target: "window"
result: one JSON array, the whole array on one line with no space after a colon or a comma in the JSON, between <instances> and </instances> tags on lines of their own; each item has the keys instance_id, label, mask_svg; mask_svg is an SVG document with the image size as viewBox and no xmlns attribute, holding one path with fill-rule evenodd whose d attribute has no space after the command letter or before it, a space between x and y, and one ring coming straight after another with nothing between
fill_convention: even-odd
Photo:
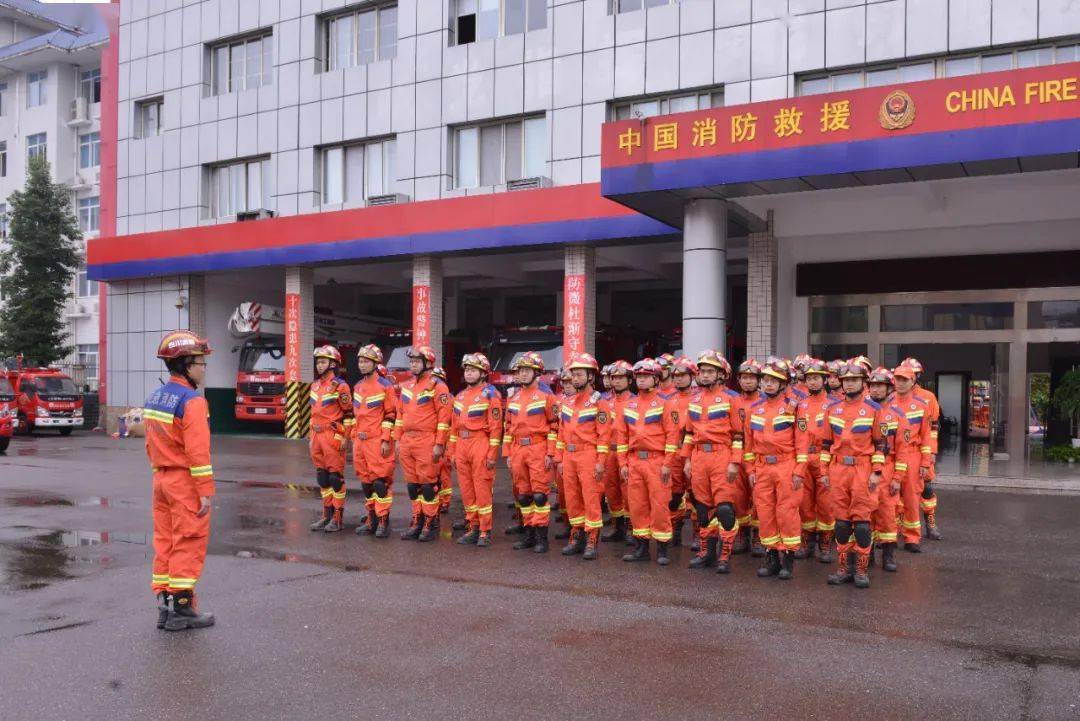
<instances>
[{"instance_id":1,"label":"window","mask_svg":"<svg viewBox=\"0 0 1080 721\"><path fill-rule=\"evenodd\" d=\"M30 158L40 156L47 159L47 133L38 133L36 134L28 135L26 139L27 147L27 157Z\"/></svg>"},{"instance_id":2,"label":"window","mask_svg":"<svg viewBox=\"0 0 1080 721\"><path fill-rule=\"evenodd\" d=\"M77 362L85 367L87 380L93 379L97 379L98 373L98 344L77 344Z\"/></svg>"},{"instance_id":3,"label":"window","mask_svg":"<svg viewBox=\"0 0 1080 721\"><path fill-rule=\"evenodd\" d=\"M330 204L357 201L393 192L395 181L394 162L395 140L388 139L379 141L323 148L321 152L322 180L322 204Z\"/></svg>"},{"instance_id":4,"label":"window","mask_svg":"<svg viewBox=\"0 0 1080 721\"><path fill-rule=\"evenodd\" d=\"M723 106L723 90L710 91L706 90L698 93L650 98L618 103L613 106L613 120L624 120L636 117L649 117L714 108Z\"/></svg>"},{"instance_id":5,"label":"window","mask_svg":"<svg viewBox=\"0 0 1080 721\"><path fill-rule=\"evenodd\" d=\"M101 99L101 72L99 67L94 69L80 72L79 94L88 104L99 103Z\"/></svg>"},{"instance_id":6,"label":"window","mask_svg":"<svg viewBox=\"0 0 1080 721\"><path fill-rule=\"evenodd\" d=\"M80 228L84 233L95 232L99 230L100 199L97 195L92 197L78 199L78 219Z\"/></svg>"},{"instance_id":7,"label":"window","mask_svg":"<svg viewBox=\"0 0 1080 721\"><path fill-rule=\"evenodd\" d=\"M252 89L271 84L273 67L272 50L272 35L266 34L215 46L211 49L212 65L212 93L217 95Z\"/></svg>"},{"instance_id":8,"label":"window","mask_svg":"<svg viewBox=\"0 0 1080 721\"><path fill-rule=\"evenodd\" d=\"M525 119L481 126L458 128L455 133L455 187L464 188L502 184L510 180L544 175L548 148L546 121L544 117L535 117Z\"/></svg>"},{"instance_id":9,"label":"window","mask_svg":"<svg viewBox=\"0 0 1080 721\"><path fill-rule=\"evenodd\" d=\"M100 165L100 136L98 131L79 135L79 165L80 169L95 167Z\"/></svg>"},{"instance_id":10,"label":"window","mask_svg":"<svg viewBox=\"0 0 1080 721\"><path fill-rule=\"evenodd\" d=\"M324 40L326 51L325 70L330 70L367 64L380 60L393 59L396 55L397 27L397 8L395 4L334 15L326 19Z\"/></svg>"},{"instance_id":11,"label":"window","mask_svg":"<svg viewBox=\"0 0 1080 721\"><path fill-rule=\"evenodd\" d=\"M842 91L874 86L933 79L935 75L935 62L931 60L912 64L888 66L862 70L839 72L821 76L804 78L799 82L799 95L809 95Z\"/></svg>"},{"instance_id":12,"label":"window","mask_svg":"<svg viewBox=\"0 0 1080 721\"><path fill-rule=\"evenodd\" d=\"M0 239L7 239L8 235L9 219L6 204L0 204Z\"/></svg>"},{"instance_id":13,"label":"window","mask_svg":"<svg viewBox=\"0 0 1080 721\"><path fill-rule=\"evenodd\" d=\"M868 332L868 321L867 306L853 306L849 307L812 307L810 329L812 333L823 333Z\"/></svg>"},{"instance_id":14,"label":"window","mask_svg":"<svg viewBox=\"0 0 1080 721\"><path fill-rule=\"evenodd\" d=\"M9 101L8 96L8 85L5 81L0 84L0 116L6 115Z\"/></svg>"},{"instance_id":15,"label":"window","mask_svg":"<svg viewBox=\"0 0 1080 721\"><path fill-rule=\"evenodd\" d=\"M612 0L612 8L615 13L624 13L653 7L675 4L676 0Z\"/></svg>"},{"instance_id":16,"label":"window","mask_svg":"<svg viewBox=\"0 0 1080 721\"><path fill-rule=\"evenodd\" d=\"M1080 328L1080 300L1058 300L1054 301L1036 301L1028 303L1028 327L1032 329L1057 329Z\"/></svg>"},{"instance_id":17,"label":"window","mask_svg":"<svg viewBox=\"0 0 1080 721\"><path fill-rule=\"evenodd\" d=\"M975 330L1004 330L1013 328L1013 304L1006 302L1000 303L951 303L916 305L881 305L881 331L952 331Z\"/></svg>"},{"instance_id":18,"label":"window","mask_svg":"<svg viewBox=\"0 0 1080 721\"><path fill-rule=\"evenodd\" d=\"M37 107L43 105L47 99L46 85L47 75L47 71L42 71L27 73L27 107Z\"/></svg>"},{"instance_id":19,"label":"window","mask_svg":"<svg viewBox=\"0 0 1080 721\"><path fill-rule=\"evenodd\" d=\"M0 141L0 177L7 177L7 146L6 141Z\"/></svg>"},{"instance_id":20,"label":"window","mask_svg":"<svg viewBox=\"0 0 1080 721\"><path fill-rule=\"evenodd\" d=\"M135 111L135 133L137 138L146 138L161 135L162 131L164 101L162 97L136 102Z\"/></svg>"},{"instance_id":21,"label":"window","mask_svg":"<svg viewBox=\"0 0 1080 721\"><path fill-rule=\"evenodd\" d=\"M546 0L457 0L455 8L455 19L454 28L456 39L456 44L461 45L505 35L518 34L546 27L547 19Z\"/></svg>"},{"instance_id":22,"label":"window","mask_svg":"<svg viewBox=\"0 0 1080 721\"><path fill-rule=\"evenodd\" d=\"M87 268L84 261L79 267L77 274L77 297L81 298L90 297L96 297L98 294L98 285L97 281L88 279ZM96 346L94 346L95 350L96 353Z\"/></svg>"},{"instance_id":23,"label":"window","mask_svg":"<svg viewBox=\"0 0 1080 721\"><path fill-rule=\"evenodd\" d=\"M247 211L254 211L270 207L269 200L272 196L271 162L267 157L224 165L210 167L210 208L212 217L224 217Z\"/></svg>"}]
</instances>

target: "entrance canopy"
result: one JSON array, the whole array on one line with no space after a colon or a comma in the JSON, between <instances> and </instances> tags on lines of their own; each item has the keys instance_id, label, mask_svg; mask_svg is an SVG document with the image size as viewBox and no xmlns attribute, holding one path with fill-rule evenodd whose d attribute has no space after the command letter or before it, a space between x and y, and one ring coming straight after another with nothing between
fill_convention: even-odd
<instances>
[{"instance_id":1,"label":"entrance canopy","mask_svg":"<svg viewBox=\"0 0 1080 721\"><path fill-rule=\"evenodd\" d=\"M681 228L686 199L708 197L725 198L983 175L1077 168L1080 149L1080 62L863 89L607 123L602 130L601 191L603 195L672 226Z\"/></svg>"}]
</instances>

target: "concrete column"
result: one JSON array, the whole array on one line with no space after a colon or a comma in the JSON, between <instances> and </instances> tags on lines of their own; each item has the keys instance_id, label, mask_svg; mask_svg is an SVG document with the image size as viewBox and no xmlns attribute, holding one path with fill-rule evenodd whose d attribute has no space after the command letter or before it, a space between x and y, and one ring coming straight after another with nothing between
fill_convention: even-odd
<instances>
[{"instance_id":1,"label":"concrete column","mask_svg":"<svg viewBox=\"0 0 1080 721\"><path fill-rule=\"evenodd\" d=\"M414 343L419 344L418 340L425 341L435 352L438 365L443 363L443 277L441 259L433 256L423 255L413 257L413 333Z\"/></svg>"},{"instance_id":2,"label":"concrete column","mask_svg":"<svg viewBox=\"0 0 1080 721\"><path fill-rule=\"evenodd\" d=\"M748 238L748 281L747 336L747 356L761 361L777 352L777 302L778 246L773 230L773 213L769 210L766 231L758 233L751 233Z\"/></svg>"},{"instance_id":3,"label":"concrete column","mask_svg":"<svg viewBox=\"0 0 1080 721\"><path fill-rule=\"evenodd\" d=\"M444 291L445 295L443 303L443 324L445 331L449 332L462 327L465 319L465 305L463 296L460 290L460 280L452 280L444 279Z\"/></svg>"},{"instance_id":4,"label":"concrete column","mask_svg":"<svg viewBox=\"0 0 1080 721\"><path fill-rule=\"evenodd\" d=\"M314 348L314 294L313 271L310 267L287 267L285 273L286 312L288 316L288 296L295 295L299 298L299 318L297 318L298 328L296 333L290 333L290 319L286 318L286 358L295 357L299 362L299 382L308 383L313 382L314 366L312 352Z\"/></svg>"},{"instance_id":5,"label":"concrete column","mask_svg":"<svg viewBox=\"0 0 1080 721\"><path fill-rule=\"evenodd\" d=\"M705 349L716 349L726 354L726 254L728 211L727 201L717 199L696 199L687 202L684 213L683 240L684 249L683 264L683 353L692 359Z\"/></svg>"},{"instance_id":6,"label":"concrete column","mask_svg":"<svg viewBox=\"0 0 1080 721\"><path fill-rule=\"evenodd\" d=\"M1014 336L1009 345L1008 354L1008 397L1005 405L1007 409L1006 448L1010 469L1019 472L1023 470L1025 458L1028 423L1028 373L1027 362L1028 348L1024 334L1028 327L1028 305L1025 300L1014 303Z\"/></svg>"},{"instance_id":7,"label":"concrete column","mask_svg":"<svg viewBox=\"0 0 1080 721\"><path fill-rule=\"evenodd\" d=\"M564 251L564 285L562 322L564 330L564 354L569 354L576 349L595 355L596 314L596 268L595 249L588 246L565 246Z\"/></svg>"},{"instance_id":8,"label":"concrete column","mask_svg":"<svg viewBox=\"0 0 1080 721\"><path fill-rule=\"evenodd\" d=\"M189 329L201 337L207 337L206 314L206 289L205 276L201 274L194 274L189 276L188 283L188 301Z\"/></svg>"}]
</instances>

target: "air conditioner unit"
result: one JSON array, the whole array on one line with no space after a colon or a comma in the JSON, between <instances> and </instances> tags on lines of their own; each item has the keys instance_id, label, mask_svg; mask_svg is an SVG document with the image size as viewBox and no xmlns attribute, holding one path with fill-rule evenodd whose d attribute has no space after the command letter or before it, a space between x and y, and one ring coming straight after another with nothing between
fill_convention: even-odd
<instances>
[{"instance_id":1,"label":"air conditioner unit","mask_svg":"<svg viewBox=\"0 0 1080 721\"><path fill-rule=\"evenodd\" d=\"M74 175L68 184L71 189L77 191L87 189L92 186L90 170L78 170Z\"/></svg>"},{"instance_id":2,"label":"air conditioner unit","mask_svg":"<svg viewBox=\"0 0 1080 721\"><path fill-rule=\"evenodd\" d=\"M86 305L75 301L73 301L65 315L69 318L87 317L89 314Z\"/></svg>"},{"instance_id":3,"label":"air conditioner unit","mask_svg":"<svg viewBox=\"0 0 1080 721\"><path fill-rule=\"evenodd\" d=\"M90 124L90 121L86 99L82 97L76 97L71 104L69 114L68 124L74 126L86 124Z\"/></svg>"},{"instance_id":4,"label":"air conditioner unit","mask_svg":"<svg viewBox=\"0 0 1080 721\"><path fill-rule=\"evenodd\" d=\"M237 222L260 220L274 217L275 213L271 210L263 208L256 210L238 212L236 216Z\"/></svg>"},{"instance_id":5,"label":"air conditioner unit","mask_svg":"<svg viewBox=\"0 0 1080 721\"><path fill-rule=\"evenodd\" d=\"M524 178L507 181L507 191L526 190L551 187L552 185L550 178L543 176L535 176L537 177Z\"/></svg>"},{"instance_id":6,"label":"air conditioner unit","mask_svg":"<svg viewBox=\"0 0 1080 721\"><path fill-rule=\"evenodd\" d=\"M404 203L410 201L410 196L399 193L388 194L369 197L366 203L368 207L390 205Z\"/></svg>"}]
</instances>

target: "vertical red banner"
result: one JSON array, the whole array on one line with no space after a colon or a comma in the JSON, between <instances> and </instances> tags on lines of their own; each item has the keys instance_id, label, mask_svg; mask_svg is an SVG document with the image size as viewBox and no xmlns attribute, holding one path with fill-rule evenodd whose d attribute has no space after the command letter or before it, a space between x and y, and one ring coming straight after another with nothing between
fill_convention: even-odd
<instances>
[{"instance_id":1,"label":"vertical red banner","mask_svg":"<svg viewBox=\"0 0 1080 721\"><path fill-rule=\"evenodd\" d=\"M564 330L564 360L568 360L575 355L585 351L585 330L586 275L582 274L565 275L564 282L563 324Z\"/></svg>"},{"instance_id":2,"label":"vertical red banner","mask_svg":"<svg viewBox=\"0 0 1080 721\"><path fill-rule=\"evenodd\" d=\"M431 300L430 285L413 285L413 346L430 345L431 327Z\"/></svg>"},{"instance_id":3,"label":"vertical red banner","mask_svg":"<svg viewBox=\"0 0 1080 721\"><path fill-rule=\"evenodd\" d=\"M301 299L298 293L287 293L285 307L285 376L286 382L301 382L301 358L300 337Z\"/></svg>"}]
</instances>

